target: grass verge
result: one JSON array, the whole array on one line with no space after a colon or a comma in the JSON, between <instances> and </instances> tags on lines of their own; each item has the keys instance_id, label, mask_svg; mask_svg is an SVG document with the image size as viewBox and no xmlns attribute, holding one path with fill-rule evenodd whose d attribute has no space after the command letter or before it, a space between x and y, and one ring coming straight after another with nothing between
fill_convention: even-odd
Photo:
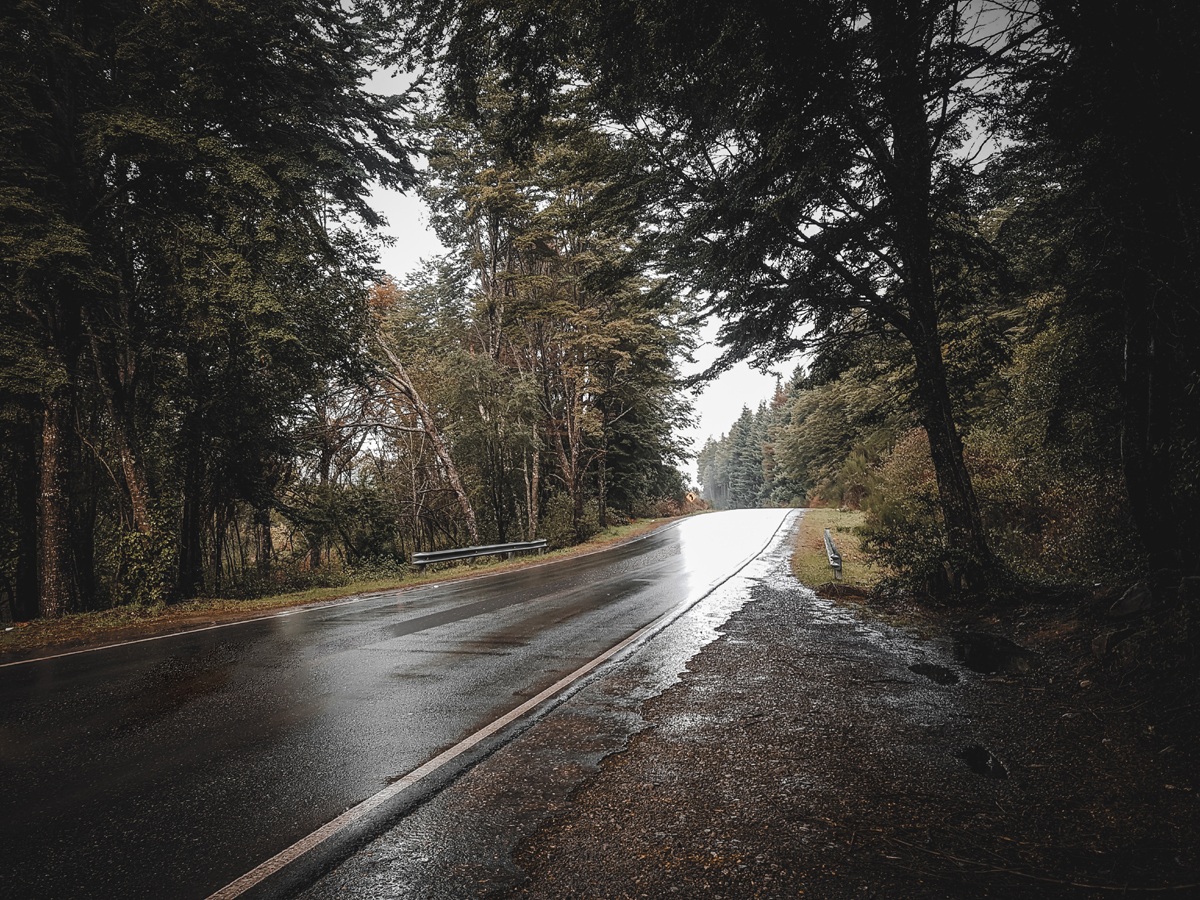
<instances>
[{"instance_id":1,"label":"grass verge","mask_svg":"<svg viewBox=\"0 0 1200 900\"><path fill-rule=\"evenodd\" d=\"M119 607L107 610L71 614L55 619L41 619L6 626L0 633L0 663L40 655L39 651L107 644L257 617L270 611L339 600L350 596L457 579L481 574L525 567L554 559L582 555L638 536L668 523L671 519L637 519L629 524L607 528L582 544L536 556L519 557L511 561L490 557L462 563L428 567L425 573L410 572L402 577L375 578L342 585L249 599L205 598L159 607Z\"/></svg>"},{"instance_id":2,"label":"grass verge","mask_svg":"<svg viewBox=\"0 0 1200 900\"><path fill-rule=\"evenodd\" d=\"M865 515L860 511L825 508L805 510L796 535L792 560L792 572L806 586L813 588L833 580L833 572L829 564L823 539L824 531L827 527L842 558L842 584L871 590L883 574L869 564L861 550L859 538L852 529L865 523Z\"/></svg>"}]
</instances>

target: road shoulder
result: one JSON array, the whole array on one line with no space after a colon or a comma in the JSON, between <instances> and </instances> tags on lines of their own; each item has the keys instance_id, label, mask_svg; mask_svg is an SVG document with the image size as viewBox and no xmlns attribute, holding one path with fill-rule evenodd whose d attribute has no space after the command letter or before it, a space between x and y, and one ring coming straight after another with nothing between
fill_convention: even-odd
<instances>
[{"instance_id":1,"label":"road shoulder","mask_svg":"<svg viewBox=\"0 0 1200 900\"><path fill-rule=\"evenodd\" d=\"M1080 684L1069 660L1046 656L1033 670L980 674L959 663L951 643L871 621L776 578L754 585L752 599L724 628L725 635L694 659L682 681L641 710L649 725L557 814L519 847L515 862L527 875L508 895L524 898L784 897L861 898L1112 896L1118 890L1186 893L1200 883L1200 834L1195 773L1190 757L1149 743L1137 714Z\"/></svg>"}]
</instances>

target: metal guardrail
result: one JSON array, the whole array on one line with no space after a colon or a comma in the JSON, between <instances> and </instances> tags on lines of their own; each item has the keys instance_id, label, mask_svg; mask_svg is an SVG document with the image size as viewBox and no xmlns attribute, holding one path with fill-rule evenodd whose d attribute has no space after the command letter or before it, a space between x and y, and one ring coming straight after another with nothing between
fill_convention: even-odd
<instances>
[{"instance_id":1,"label":"metal guardrail","mask_svg":"<svg viewBox=\"0 0 1200 900\"><path fill-rule=\"evenodd\" d=\"M540 553L547 548L547 539L539 539L532 541L460 548L437 551L413 553L411 560L421 573L429 563L453 561L491 555L504 555L511 560L516 552L536 550Z\"/></svg>"},{"instance_id":2,"label":"metal guardrail","mask_svg":"<svg viewBox=\"0 0 1200 900\"><path fill-rule=\"evenodd\" d=\"M842 563L840 555L831 536L830 530L827 527L824 531L824 541L830 566L833 568L835 581L840 581L842 573Z\"/></svg>"}]
</instances>

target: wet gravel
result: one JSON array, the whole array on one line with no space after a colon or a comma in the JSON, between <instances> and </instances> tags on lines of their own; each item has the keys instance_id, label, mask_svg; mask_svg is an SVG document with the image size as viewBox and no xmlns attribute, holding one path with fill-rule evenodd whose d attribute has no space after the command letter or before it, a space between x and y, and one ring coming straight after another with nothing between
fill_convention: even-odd
<instances>
[{"instance_id":1,"label":"wet gravel","mask_svg":"<svg viewBox=\"0 0 1200 900\"><path fill-rule=\"evenodd\" d=\"M862 898L1111 896L1144 888L1174 896L1200 896L1195 768L1190 754L1147 744L1136 711L1115 709L1075 680L1070 660L1053 660L1024 675L984 676L959 665L946 641L868 621L789 583L778 573L752 588L753 600L729 621L724 636L692 660L682 682L642 709L649 726L574 795L572 803L521 845L515 860L528 876L505 896L528 898L787 897Z\"/></svg>"}]
</instances>

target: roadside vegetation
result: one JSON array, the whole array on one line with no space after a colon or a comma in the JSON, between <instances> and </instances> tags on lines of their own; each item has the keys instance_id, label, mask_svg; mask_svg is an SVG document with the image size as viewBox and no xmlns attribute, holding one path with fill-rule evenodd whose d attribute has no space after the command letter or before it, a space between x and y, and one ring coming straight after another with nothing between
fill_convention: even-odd
<instances>
[{"instance_id":1,"label":"roadside vegetation","mask_svg":"<svg viewBox=\"0 0 1200 900\"><path fill-rule=\"evenodd\" d=\"M1195 753L1200 726L1200 179L1195 64L1200 8L1194 0L845 0L747 5L720 0L247 0L149 4L133 0L23 0L0 11L0 616L5 650L116 637L409 583L415 551L543 538L558 552L694 508L681 470L697 387L743 361L780 373L778 387L698 451L703 500L717 508L808 507L794 567L805 584L829 582L820 532L829 525L846 561L846 580L885 610L910 604L954 627L991 630L1059 654L1072 683L1140 716L1156 753ZM382 217L369 201L377 185L418 194L446 252L406 274L379 268ZM717 322L719 357L702 373L682 378L702 323ZM400 75L395 97L370 91L372 73Z\"/></svg>"},{"instance_id":2,"label":"roadside vegetation","mask_svg":"<svg viewBox=\"0 0 1200 900\"><path fill-rule=\"evenodd\" d=\"M379 97L366 88L367 71L394 68L411 25L389 2L192 4L176 9L115 0L101 5L29 2L6 8L0 21L0 128L13 138L0 150L0 622L45 619L228 598L247 602L288 589L334 590L350 572L401 572L416 551L546 538L553 548L570 547L634 518L678 513L687 487L676 466L687 452L676 431L691 413L674 368L690 339L682 302L639 254L637 206L597 199L617 181L617 138L581 112L571 91L557 96L539 133L514 154L507 131L513 99L493 77L469 120L425 87ZM375 184L421 194L447 253L395 279L378 268L381 218L368 199Z\"/></svg>"},{"instance_id":3,"label":"roadside vegetation","mask_svg":"<svg viewBox=\"0 0 1200 900\"><path fill-rule=\"evenodd\" d=\"M829 529L842 560L842 576L839 584L867 592L877 584L882 573L868 558L861 546L859 531L866 518L861 511L832 508L814 508L805 511L796 532L792 562L792 572L802 584L815 589L833 581L833 571L829 564L824 541L824 529Z\"/></svg>"}]
</instances>

